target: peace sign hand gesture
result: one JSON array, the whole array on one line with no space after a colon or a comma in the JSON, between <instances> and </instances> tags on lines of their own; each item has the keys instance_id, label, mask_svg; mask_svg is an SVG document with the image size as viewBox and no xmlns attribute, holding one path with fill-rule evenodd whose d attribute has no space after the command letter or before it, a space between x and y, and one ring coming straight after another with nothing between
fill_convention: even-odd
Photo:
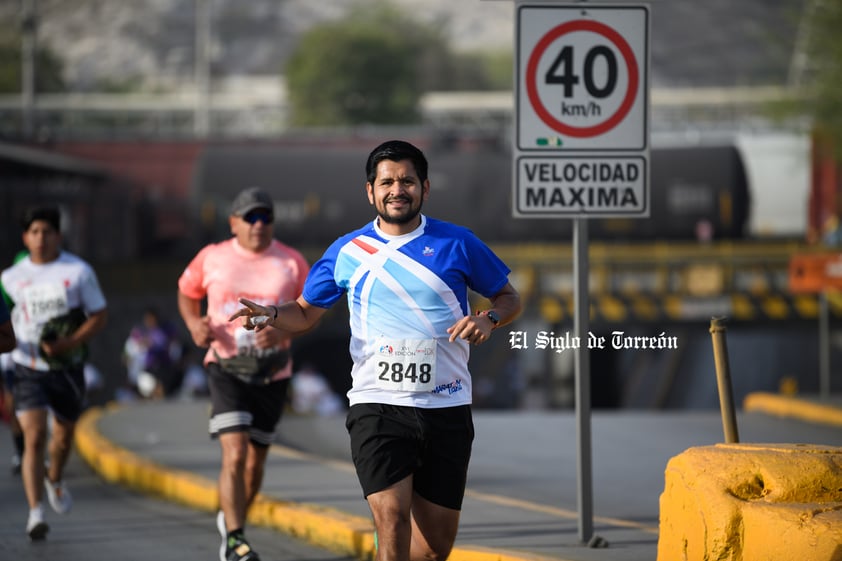
<instances>
[{"instance_id":1,"label":"peace sign hand gesture","mask_svg":"<svg viewBox=\"0 0 842 561\"><path fill-rule=\"evenodd\" d=\"M263 306L245 298L240 298L239 301L244 307L239 310L229 317L229 321L233 321L238 318L242 318L242 325L245 329L250 330L260 331L272 324L277 317L277 307L273 306Z\"/></svg>"}]
</instances>

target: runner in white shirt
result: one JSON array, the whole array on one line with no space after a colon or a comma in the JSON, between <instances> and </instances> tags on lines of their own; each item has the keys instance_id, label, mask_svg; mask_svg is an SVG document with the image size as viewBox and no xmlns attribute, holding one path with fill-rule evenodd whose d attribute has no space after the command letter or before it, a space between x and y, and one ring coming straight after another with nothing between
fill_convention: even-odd
<instances>
[{"instance_id":1,"label":"runner in white shirt","mask_svg":"<svg viewBox=\"0 0 842 561\"><path fill-rule=\"evenodd\" d=\"M389 141L375 148L366 163L368 197L378 216L373 222L333 243L312 269L300 299L277 307L241 298L244 307L229 318L260 333L268 326L295 331L309 329L339 299L346 296L350 312L352 371L352 387L348 394L351 406L346 420L356 472L374 518L378 560L417 561L447 558L455 541L474 433L471 412L471 377L467 367L470 344L478 345L488 340L493 329L512 321L521 310L519 294L508 281L509 268L468 229L421 215L421 208L430 193L426 156L413 145L401 141ZM469 288L491 300L491 309L472 314L468 300Z\"/></svg>"},{"instance_id":2,"label":"runner in white shirt","mask_svg":"<svg viewBox=\"0 0 842 561\"><path fill-rule=\"evenodd\" d=\"M106 302L93 269L82 259L61 249L60 214L56 208L44 207L27 211L23 224L23 242L30 254L4 271L0 279L13 305L11 313L17 340L12 356L15 366L14 400L25 443L21 473L30 510L26 530L31 540L43 540L49 528L44 519L42 496L45 487L52 509L61 514L68 512L72 504L71 495L62 480L63 470L71 450L76 423L82 411L85 397L84 364L87 357L87 341L104 327L107 320ZM53 411L55 421L49 443L47 439L48 408ZM49 470L45 472L45 448L49 450Z\"/></svg>"}]
</instances>

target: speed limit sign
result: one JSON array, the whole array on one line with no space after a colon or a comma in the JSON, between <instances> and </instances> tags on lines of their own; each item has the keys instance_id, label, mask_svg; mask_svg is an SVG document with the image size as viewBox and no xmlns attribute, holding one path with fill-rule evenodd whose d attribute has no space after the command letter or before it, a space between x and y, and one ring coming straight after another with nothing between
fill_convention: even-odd
<instances>
[{"instance_id":1,"label":"speed limit sign","mask_svg":"<svg viewBox=\"0 0 842 561\"><path fill-rule=\"evenodd\" d=\"M513 151L513 216L536 218L648 217L650 212L649 177L648 107L649 11L645 5L539 4L525 2L517 5L516 62L516 122Z\"/></svg>"},{"instance_id":2,"label":"speed limit sign","mask_svg":"<svg viewBox=\"0 0 842 561\"><path fill-rule=\"evenodd\" d=\"M648 129L647 124L648 8L644 6L610 6L579 3L575 5L522 4L517 7L517 149L521 151L641 150L647 148Z\"/></svg>"}]
</instances>

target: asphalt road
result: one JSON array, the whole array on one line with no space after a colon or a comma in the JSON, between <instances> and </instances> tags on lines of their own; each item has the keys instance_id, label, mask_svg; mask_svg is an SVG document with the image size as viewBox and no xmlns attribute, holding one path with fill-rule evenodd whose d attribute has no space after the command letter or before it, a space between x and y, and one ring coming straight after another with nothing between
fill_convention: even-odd
<instances>
[{"instance_id":1,"label":"asphalt road","mask_svg":"<svg viewBox=\"0 0 842 561\"><path fill-rule=\"evenodd\" d=\"M576 422L572 412L523 411L511 412L476 411L476 438L469 476L467 496L457 545L523 551L551 558L579 561L652 561L656 558L659 506L667 461L687 449L724 441L719 411L595 411L592 417L592 472L595 533L609 541L608 549L585 548L578 540ZM66 476L75 497L74 510L64 518L47 511L52 530L46 543L30 544L24 533L26 507L19 479L0 471L0 559L73 561L109 559L133 560L216 560L219 542L211 514L140 495L120 487L105 484L74 454ZM348 443L342 417L321 418L289 416L282 420L277 448L270 457L264 491L287 501L331 506L354 515L367 516L367 508L348 462ZM212 480L218 468L218 449L207 437L207 403L164 402L135 405L104 413L97 428L108 440L156 462ZM796 443L842 446L842 428L779 418L762 413L740 412L737 417L741 443ZM249 538L265 560L347 560L351 559L301 542L271 529L249 527ZM0 468L11 454L11 443L5 425L0 430Z\"/></svg>"},{"instance_id":2,"label":"asphalt road","mask_svg":"<svg viewBox=\"0 0 842 561\"><path fill-rule=\"evenodd\" d=\"M213 515L159 499L141 495L125 488L104 483L74 452L66 471L66 479L74 497L74 504L71 512L63 516L57 515L46 505L46 516L51 529L45 542L31 543L24 532L28 512L20 476L12 476L8 468L12 447L7 425L0 423L0 560L7 561L202 561L217 561L220 542ZM343 557L267 528L254 527L246 530L251 543L264 561L351 561L351 557Z\"/></svg>"},{"instance_id":3,"label":"asphalt road","mask_svg":"<svg viewBox=\"0 0 842 561\"><path fill-rule=\"evenodd\" d=\"M724 442L723 427L719 411L661 411L597 410L591 416L593 499L596 513L607 517L637 520L657 526L658 502L664 483L664 470L669 459L692 447L705 446ZM548 507L576 510L577 447L575 418L573 412L521 411L502 412L474 411L476 434L469 472L468 489L480 493L495 493ZM761 413L739 411L737 419L740 441L747 443L801 443L842 447L842 428L776 417ZM329 418L288 417L281 425L279 441L288 446L337 460L350 461L347 438L340 421Z\"/></svg>"}]
</instances>

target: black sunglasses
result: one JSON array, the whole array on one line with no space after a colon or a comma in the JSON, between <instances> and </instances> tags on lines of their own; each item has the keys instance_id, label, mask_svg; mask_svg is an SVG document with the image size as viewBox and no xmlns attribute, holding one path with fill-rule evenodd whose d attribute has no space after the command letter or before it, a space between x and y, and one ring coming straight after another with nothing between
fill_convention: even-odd
<instances>
[{"instance_id":1,"label":"black sunglasses","mask_svg":"<svg viewBox=\"0 0 842 561\"><path fill-rule=\"evenodd\" d=\"M243 220L247 222L248 224L253 225L258 221L260 221L264 224L270 224L273 222L274 218L272 213L267 211L254 210L249 212L242 216Z\"/></svg>"}]
</instances>

